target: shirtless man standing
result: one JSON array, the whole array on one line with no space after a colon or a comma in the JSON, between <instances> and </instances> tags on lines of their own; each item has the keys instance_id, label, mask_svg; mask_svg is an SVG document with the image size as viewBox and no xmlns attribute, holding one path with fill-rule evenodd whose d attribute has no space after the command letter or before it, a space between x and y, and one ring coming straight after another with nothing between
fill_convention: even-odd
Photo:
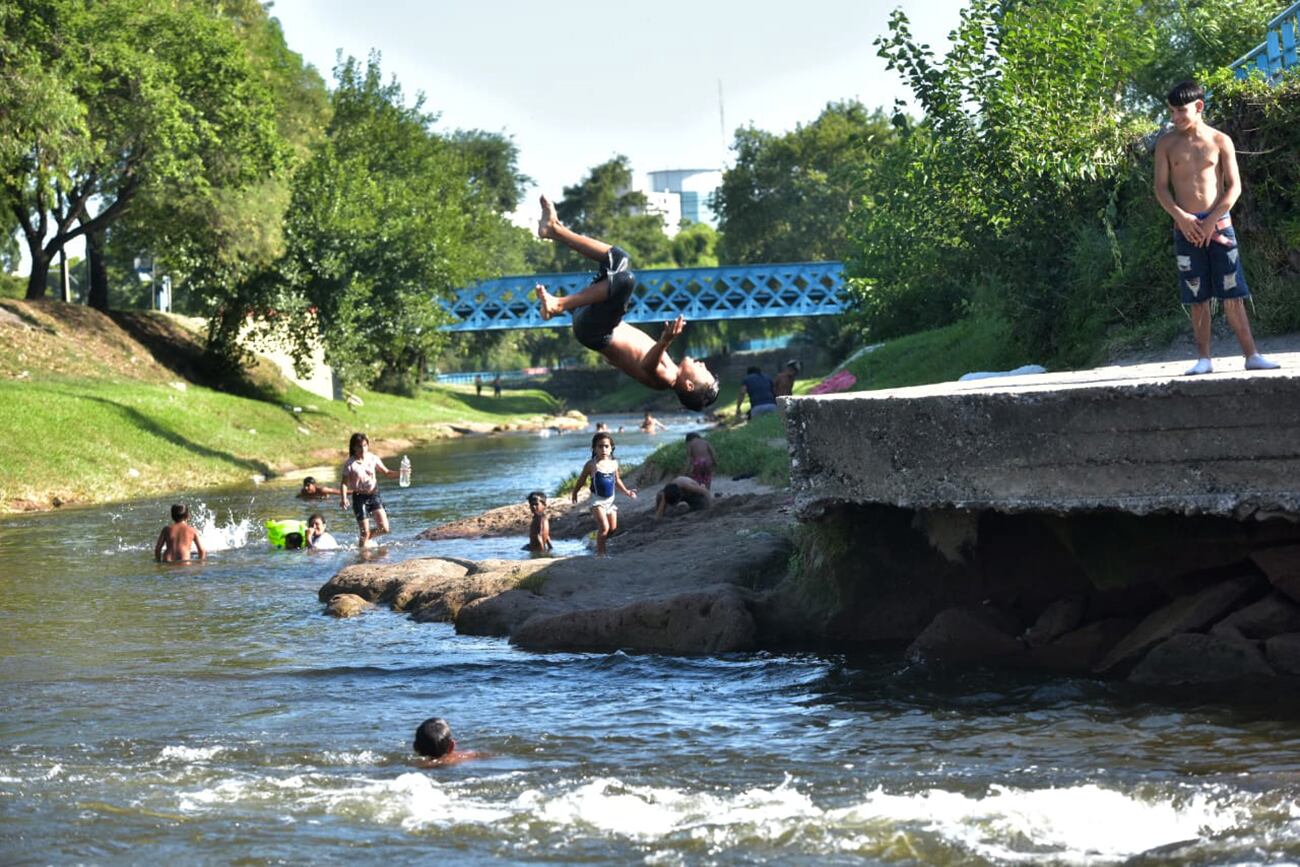
<instances>
[{"instance_id":1,"label":"shirtless man standing","mask_svg":"<svg viewBox=\"0 0 1300 867\"><path fill-rule=\"evenodd\" d=\"M1187 375L1211 373L1211 299L1222 299L1226 317L1240 344L1247 370L1277 369L1279 365L1259 355L1252 336L1244 304L1249 294L1229 213L1242 191L1232 138L1204 123L1204 89L1192 80L1175 85L1167 97L1174 129L1160 138L1155 149L1155 196L1174 221L1176 262L1179 271L1182 303L1189 306L1198 359Z\"/></svg>"},{"instance_id":2,"label":"shirtless man standing","mask_svg":"<svg viewBox=\"0 0 1300 867\"><path fill-rule=\"evenodd\" d=\"M666 324L658 341L623 320L635 283L627 253L619 248L573 232L559 222L553 204L543 195L540 200L542 213L538 229L539 238L556 240L600 265L594 281L579 293L558 297L551 294L539 283L535 288L543 320L572 310L574 336L585 346L600 353L609 363L654 390L672 389L686 408L699 412L716 400L719 384L704 363L687 356L675 364L666 352L671 342L682 333L685 323L683 315Z\"/></svg>"}]
</instances>

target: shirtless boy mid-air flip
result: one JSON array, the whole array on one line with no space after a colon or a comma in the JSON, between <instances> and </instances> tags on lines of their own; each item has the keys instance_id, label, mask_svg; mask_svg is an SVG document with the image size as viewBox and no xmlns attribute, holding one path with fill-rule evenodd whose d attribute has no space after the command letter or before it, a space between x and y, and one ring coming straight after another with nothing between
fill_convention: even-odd
<instances>
[{"instance_id":1,"label":"shirtless boy mid-air flip","mask_svg":"<svg viewBox=\"0 0 1300 867\"><path fill-rule=\"evenodd\" d=\"M1247 370L1277 369L1279 365L1260 355L1253 339L1244 304L1249 293L1229 212L1241 193L1241 183L1232 138L1203 122L1205 90L1193 80L1176 84L1167 97L1174 129L1160 138L1155 148L1155 197L1175 222L1174 240L1182 303L1189 306L1198 359L1187 375L1212 373L1211 346L1211 299L1222 299L1226 318L1241 346Z\"/></svg>"},{"instance_id":2,"label":"shirtless boy mid-air flip","mask_svg":"<svg viewBox=\"0 0 1300 867\"><path fill-rule=\"evenodd\" d=\"M559 222L553 204L542 195L538 238L555 240L600 265L592 284L578 293L561 297L553 296L539 283L535 288L543 320L572 310L574 335L582 345L598 352L612 365L648 387L658 390L672 389L686 408L699 412L714 402L718 393L718 381L702 362L684 356L680 363L674 363L667 353L668 346L682 331L686 321L679 315L674 322L666 323L658 341L622 320L636 283L627 253L618 247L575 233Z\"/></svg>"}]
</instances>

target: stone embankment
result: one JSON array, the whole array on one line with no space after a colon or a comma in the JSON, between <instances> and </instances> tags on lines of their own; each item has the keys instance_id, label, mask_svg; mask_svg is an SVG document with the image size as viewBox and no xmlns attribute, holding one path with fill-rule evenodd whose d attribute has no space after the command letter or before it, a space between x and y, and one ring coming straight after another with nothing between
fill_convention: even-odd
<instances>
[{"instance_id":1,"label":"stone embankment","mask_svg":"<svg viewBox=\"0 0 1300 867\"><path fill-rule=\"evenodd\" d=\"M1300 673L1300 377L1300 354L1284 354L1282 371L1244 374L1239 359L1217 359L1216 369L1237 371L1192 379L1180 376L1184 363L1146 365L789 401L785 411L792 448L792 481L802 525L797 566L783 590L807 616L803 635L840 645L907 642L909 658L950 663L989 663L1129 679L1146 684L1228 684Z\"/></svg>"}]
</instances>

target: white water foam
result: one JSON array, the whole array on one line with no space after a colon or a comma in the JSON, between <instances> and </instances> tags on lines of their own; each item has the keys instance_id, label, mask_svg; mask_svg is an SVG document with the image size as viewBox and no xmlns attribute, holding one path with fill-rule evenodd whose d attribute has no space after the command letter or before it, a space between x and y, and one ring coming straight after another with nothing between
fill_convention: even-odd
<instances>
[{"instance_id":1,"label":"white water foam","mask_svg":"<svg viewBox=\"0 0 1300 867\"><path fill-rule=\"evenodd\" d=\"M912 794L867 793L858 804L823 809L789 780L774 788L755 788L735 793L691 792L668 787L636 786L609 777L523 792L506 801L472 795L467 782L443 783L430 773L407 772L388 780L346 780L318 773L278 779L233 779L180 797L182 811L210 811L225 803L256 802L293 813L318 811L399 826L408 831L514 820L549 825L556 832L650 842L672 837L704 843L714 850L759 842L826 853L877 849L902 835L924 837L994 861L1012 864L1048 860L1061 863L1089 864L1117 862L1153 848L1252 827L1252 808L1259 796L1222 789L1146 796L1089 785L1033 790L993 787L983 797L935 789Z\"/></svg>"},{"instance_id":2,"label":"white water foam","mask_svg":"<svg viewBox=\"0 0 1300 867\"><path fill-rule=\"evenodd\" d=\"M208 551L220 551L244 547L251 536L260 531L252 517L236 518L232 511L227 513L227 523L221 524L213 511L204 503L200 503L190 512L190 522L198 532L204 548Z\"/></svg>"},{"instance_id":3,"label":"white water foam","mask_svg":"<svg viewBox=\"0 0 1300 867\"><path fill-rule=\"evenodd\" d=\"M190 764L200 762L205 762L226 749L221 746L199 747L190 747L174 745L170 745L163 748L155 761L159 763L170 762L178 762Z\"/></svg>"}]
</instances>

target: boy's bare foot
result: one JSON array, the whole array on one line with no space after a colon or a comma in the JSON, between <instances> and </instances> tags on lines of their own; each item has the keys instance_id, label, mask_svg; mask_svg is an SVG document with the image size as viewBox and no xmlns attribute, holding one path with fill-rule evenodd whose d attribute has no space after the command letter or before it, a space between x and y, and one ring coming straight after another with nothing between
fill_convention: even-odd
<instances>
[{"instance_id":1,"label":"boy's bare foot","mask_svg":"<svg viewBox=\"0 0 1300 867\"><path fill-rule=\"evenodd\" d=\"M535 285L535 290L539 303L540 313L544 321L547 320L563 312L558 299L547 291L541 283Z\"/></svg>"},{"instance_id":2,"label":"boy's bare foot","mask_svg":"<svg viewBox=\"0 0 1300 867\"><path fill-rule=\"evenodd\" d=\"M540 195L541 215L538 226L537 234L540 239L546 239L555 237L555 228L559 223L555 207L545 195Z\"/></svg>"}]
</instances>

